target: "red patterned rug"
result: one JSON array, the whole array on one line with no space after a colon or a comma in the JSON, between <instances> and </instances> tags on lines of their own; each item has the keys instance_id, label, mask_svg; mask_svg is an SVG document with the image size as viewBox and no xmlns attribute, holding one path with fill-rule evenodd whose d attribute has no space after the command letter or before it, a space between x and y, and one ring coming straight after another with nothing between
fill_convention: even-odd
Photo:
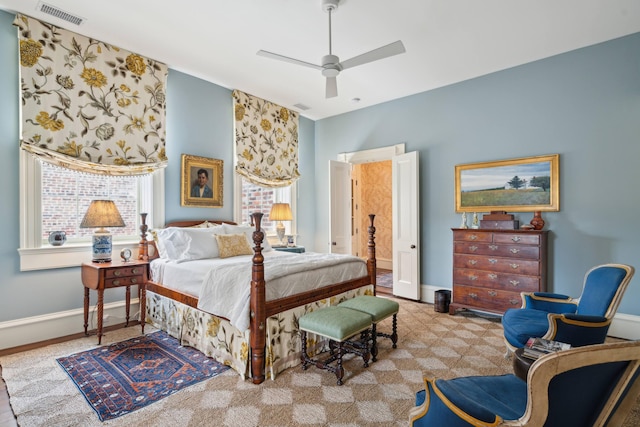
<instances>
[{"instance_id":1,"label":"red patterned rug","mask_svg":"<svg viewBox=\"0 0 640 427\"><path fill-rule=\"evenodd\" d=\"M148 405L191 385L222 373L228 368L192 348L181 346L177 339L171 337L161 330L144 336L60 358L56 360L72 379L89 404L96 412L101 421L112 419Z\"/></svg>"}]
</instances>

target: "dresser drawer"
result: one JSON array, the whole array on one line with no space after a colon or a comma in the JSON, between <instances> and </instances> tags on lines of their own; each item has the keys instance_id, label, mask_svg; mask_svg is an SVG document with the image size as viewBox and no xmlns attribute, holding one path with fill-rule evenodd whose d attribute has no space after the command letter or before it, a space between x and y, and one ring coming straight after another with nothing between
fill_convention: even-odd
<instances>
[{"instance_id":1,"label":"dresser drawer","mask_svg":"<svg viewBox=\"0 0 640 427\"><path fill-rule=\"evenodd\" d=\"M540 235L535 234L509 233L503 234L495 234L492 242L498 243L517 244L536 245L536 246L540 244Z\"/></svg>"},{"instance_id":2,"label":"dresser drawer","mask_svg":"<svg viewBox=\"0 0 640 427\"><path fill-rule=\"evenodd\" d=\"M540 275L540 261L534 260L527 260L502 257L496 257L477 255L454 254L454 267L459 268L470 268L495 272L523 275L531 275L536 276Z\"/></svg>"},{"instance_id":3,"label":"dresser drawer","mask_svg":"<svg viewBox=\"0 0 640 427\"><path fill-rule=\"evenodd\" d=\"M495 289L502 289L510 291L523 292L537 292L540 288L540 280L539 276L525 276L492 271L487 271L463 268L454 268L454 279L453 277L454 286L459 285L465 285L490 288Z\"/></svg>"},{"instance_id":4,"label":"dresser drawer","mask_svg":"<svg viewBox=\"0 0 640 427\"><path fill-rule=\"evenodd\" d=\"M540 254L540 250L539 246L510 244L488 243L481 243L456 241L454 244L454 253L471 254L508 257L528 259L538 259Z\"/></svg>"},{"instance_id":5,"label":"dresser drawer","mask_svg":"<svg viewBox=\"0 0 640 427\"><path fill-rule=\"evenodd\" d=\"M492 242L492 233L480 233L474 230L454 230L454 241L481 242Z\"/></svg>"},{"instance_id":6,"label":"dresser drawer","mask_svg":"<svg viewBox=\"0 0 640 427\"><path fill-rule=\"evenodd\" d=\"M453 288L453 302L456 304L483 309L491 311L503 312L509 308L519 308L523 304L519 292L514 292L510 291L460 285Z\"/></svg>"}]
</instances>

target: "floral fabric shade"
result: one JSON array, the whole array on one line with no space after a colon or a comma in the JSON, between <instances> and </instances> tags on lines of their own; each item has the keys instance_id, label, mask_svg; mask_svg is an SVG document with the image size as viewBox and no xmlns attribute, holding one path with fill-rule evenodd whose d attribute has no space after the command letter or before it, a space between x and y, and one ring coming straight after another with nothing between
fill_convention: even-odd
<instances>
[{"instance_id":1,"label":"floral fabric shade","mask_svg":"<svg viewBox=\"0 0 640 427\"><path fill-rule=\"evenodd\" d=\"M298 171L298 113L260 98L235 90L232 95L234 102L234 121L236 152L236 171L252 183L266 187L284 187L290 185L301 176Z\"/></svg>"},{"instance_id":2,"label":"floral fabric shade","mask_svg":"<svg viewBox=\"0 0 640 427\"><path fill-rule=\"evenodd\" d=\"M50 163L79 171L108 175L134 175L147 174L167 165L165 150L165 95L168 70L166 65L102 42L68 31L23 15L18 14L14 22L19 34L22 113L21 122L21 147Z\"/></svg>"}]
</instances>

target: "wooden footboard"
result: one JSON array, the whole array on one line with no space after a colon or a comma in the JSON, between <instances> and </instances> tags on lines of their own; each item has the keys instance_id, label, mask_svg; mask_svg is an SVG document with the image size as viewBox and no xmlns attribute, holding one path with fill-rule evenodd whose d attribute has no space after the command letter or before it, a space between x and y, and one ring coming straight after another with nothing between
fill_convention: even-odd
<instances>
[{"instance_id":1,"label":"wooden footboard","mask_svg":"<svg viewBox=\"0 0 640 427\"><path fill-rule=\"evenodd\" d=\"M255 213L251 216L256 229L253 233L254 253L252 261L252 272L250 302L250 343L251 351L250 372L253 383L258 384L265 380L266 319L273 315L354 289L373 284L375 295L376 274L374 214L369 215L371 224L368 228L369 237L367 267L367 276L323 287L322 288L267 302L265 294L264 265L264 257L262 253L262 243L265 235L261 230L262 213ZM198 299L192 296L166 287L150 280L146 286L146 290L182 303L191 307L197 308ZM189 226L197 223L197 221L179 222L180 226Z\"/></svg>"}]
</instances>

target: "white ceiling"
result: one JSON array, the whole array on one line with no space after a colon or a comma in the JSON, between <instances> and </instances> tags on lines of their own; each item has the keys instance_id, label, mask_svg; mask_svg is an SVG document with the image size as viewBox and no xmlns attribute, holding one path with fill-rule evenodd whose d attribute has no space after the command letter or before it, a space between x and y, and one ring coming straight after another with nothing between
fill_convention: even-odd
<instances>
[{"instance_id":1,"label":"white ceiling","mask_svg":"<svg viewBox=\"0 0 640 427\"><path fill-rule=\"evenodd\" d=\"M0 9L10 12L19 12L158 60L177 70L230 89L238 89L299 111L295 104L310 106L301 115L316 120L433 89L640 31L640 0L343 0L332 18L333 53L344 60L398 40L404 41L406 53L342 71L337 78L338 98L325 99L325 79L318 70L258 56L256 52L261 49L317 64L329 53L328 14L322 10L321 0L152 0L110 0L101 2L82 0L44 0L48 4L86 19L80 27L37 11L38 0L0 0Z\"/></svg>"}]
</instances>

